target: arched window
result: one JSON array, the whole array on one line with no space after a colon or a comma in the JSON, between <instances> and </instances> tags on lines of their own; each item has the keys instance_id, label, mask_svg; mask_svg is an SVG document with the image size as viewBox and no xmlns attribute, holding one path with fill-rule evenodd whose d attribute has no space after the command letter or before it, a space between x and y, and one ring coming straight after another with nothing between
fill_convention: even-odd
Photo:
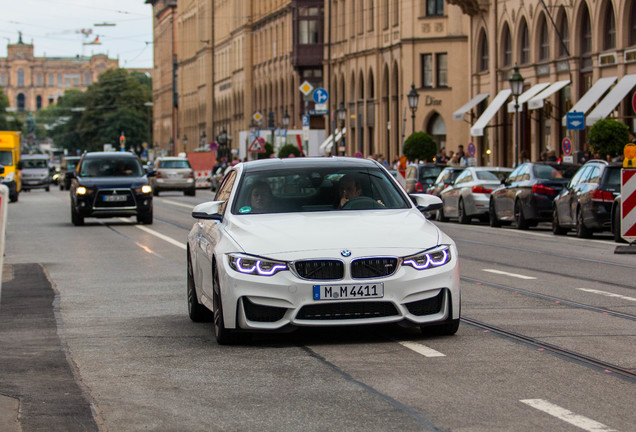
<instances>
[{"instance_id":1,"label":"arched window","mask_svg":"<svg viewBox=\"0 0 636 432\"><path fill-rule=\"evenodd\" d=\"M527 24L525 20L523 20L520 29L520 52L519 63L523 65L530 63L530 48L528 28Z\"/></svg>"},{"instance_id":2,"label":"arched window","mask_svg":"<svg viewBox=\"0 0 636 432\"><path fill-rule=\"evenodd\" d=\"M611 2L608 2L605 13L604 23L603 42L603 50L610 50L616 48L616 28L614 12L612 6Z\"/></svg>"},{"instance_id":3,"label":"arched window","mask_svg":"<svg viewBox=\"0 0 636 432\"><path fill-rule=\"evenodd\" d=\"M18 69L17 74L17 86L20 87L24 87L24 70L22 69Z\"/></svg>"},{"instance_id":4,"label":"arched window","mask_svg":"<svg viewBox=\"0 0 636 432\"><path fill-rule=\"evenodd\" d=\"M632 2L631 10L630 14L629 23L629 44L632 45L636 45L636 3Z\"/></svg>"},{"instance_id":5,"label":"arched window","mask_svg":"<svg viewBox=\"0 0 636 432\"><path fill-rule=\"evenodd\" d=\"M586 5L584 5L583 8L581 23L581 32L582 36L581 41L581 48L580 50L581 56L589 55L592 50L592 35L590 19L589 11Z\"/></svg>"},{"instance_id":6,"label":"arched window","mask_svg":"<svg viewBox=\"0 0 636 432\"><path fill-rule=\"evenodd\" d=\"M426 128L427 133L434 139L437 144L438 151L445 146L446 140L446 136L447 132L445 123L443 119L439 114L435 113L431 117Z\"/></svg>"},{"instance_id":7,"label":"arched window","mask_svg":"<svg viewBox=\"0 0 636 432\"><path fill-rule=\"evenodd\" d=\"M38 95L36 98L36 109L38 110L42 108L42 96Z\"/></svg>"},{"instance_id":8,"label":"arched window","mask_svg":"<svg viewBox=\"0 0 636 432\"><path fill-rule=\"evenodd\" d=\"M568 26L567 16L564 10L560 14L561 16L558 27L561 39L559 46L559 57L567 57L569 53L570 49L569 24Z\"/></svg>"},{"instance_id":9,"label":"arched window","mask_svg":"<svg viewBox=\"0 0 636 432\"><path fill-rule=\"evenodd\" d=\"M480 72L484 72L488 71L489 67L489 51L487 38L485 33L482 29L479 45L478 70Z\"/></svg>"},{"instance_id":10,"label":"arched window","mask_svg":"<svg viewBox=\"0 0 636 432\"><path fill-rule=\"evenodd\" d=\"M545 61L549 60L550 52L550 46L549 39L548 28L545 16L543 16L540 26L539 43L539 51L538 55L539 61Z\"/></svg>"},{"instance_id":11,"label":"arched window","mask_svg":"<svg viewBox=\"0 0 636 432\"><path fill-rule=\"evenodd\" d=\"M503 35L502 42L503 53L502 58L502 64L504 67L512 65L512 42L511 37L510 30L507 24L505 24L502 34Z\"/></svg>"},{"instance_id":12,"label":"arched window","mask_svg":"<svg viewBox=\"0 0 636 432\"><path fill-rule=\"evenodd\" d=\"M17 95L17 110L21 112L25 110L25 98L24 94L21 93Z\"/></svg>"}]
</instances>

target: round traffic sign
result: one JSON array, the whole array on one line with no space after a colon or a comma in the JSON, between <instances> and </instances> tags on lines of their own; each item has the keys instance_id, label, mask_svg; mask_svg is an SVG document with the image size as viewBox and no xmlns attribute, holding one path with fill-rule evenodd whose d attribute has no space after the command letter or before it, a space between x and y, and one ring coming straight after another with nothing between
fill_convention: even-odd
<instances>
[{"instance_id":1,"label":"round traffic sign","mask_svg":"<svg viewBox=\"0 0 636 432\"><path fill-rule=\"evenodd\" d=\"M472 142L470 142L467 147L467 152L470 157L474 157L476 153L476 148L474 143Z\"/></svg>"},{"instance_id":2,"label":"round traffic sign","mask_svg":"<svg viewBox=\"0 0 636 432\"><path fill-rule=\"evenodd\" d=\"M564 155L568 156L571 155L572 151L572 143L570 139L571 138L565 137L562 141L562 148Z\"/></svg>"}]
</instances>

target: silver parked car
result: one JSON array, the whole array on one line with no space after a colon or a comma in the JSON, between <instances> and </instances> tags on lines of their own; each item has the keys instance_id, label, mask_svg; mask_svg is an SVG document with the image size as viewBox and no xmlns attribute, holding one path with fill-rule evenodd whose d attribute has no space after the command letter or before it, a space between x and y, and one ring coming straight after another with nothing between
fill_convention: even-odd
<instances>
[{"instance_id":1,"label":"silver parked car","mask_svg":"<svg viewBox=\"0 0 636 432\"><path fill-rule=\"evenodd\" d=\"M187 158L183 157L160 157L155 160L154 167L154 172L155 176L151 177L151 184L154 196L158 196L160 191L183 191L185 195L195 196L196 192L196 185L194 172Z\"/></svg>"},{"instance_id":2,"label":"silver parked car","mask_svg":"<svg viewBox=\"0 0 636 432\"><path fill-rule=\"evenodd\" d=\"M501 184L501 180L506 178L512 172L512 168L498 167L468 167L458 176L453 185L447 188L440 193L440 197L443 203L443 207L439 211L438 216L440 221L447 221L449 217L457 218L459 222L463 224L469 223L473 217L477 217L481 220L485 221L488 216L489 202L491 192Z\"/></svg>"},{"instance_id":3,"label":"silver parked car","mask_svg":"<svg viewBox=\"0 0 636 432\"><path fill-rule=\"evenodd\" d=\"M21 156L22 168L21 172L22 176L22 189L26 191L31 189L42 188L46 190L47 192L50 191L51 175L48 157L46 155L38 154Z\"/></svg>"}]
</instances>

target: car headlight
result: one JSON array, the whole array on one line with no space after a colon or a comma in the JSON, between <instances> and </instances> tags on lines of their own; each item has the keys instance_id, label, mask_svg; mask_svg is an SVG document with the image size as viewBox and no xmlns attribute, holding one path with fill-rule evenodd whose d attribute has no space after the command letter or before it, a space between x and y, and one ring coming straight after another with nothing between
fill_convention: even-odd
<instances>
[{"instance_id":1,"label":"car headlight","mask_svg":"<svg viewBox=\"0 0 636 432\"><path fill-rule=\"evenodd\" d=\"M141 192L147 194L152 192L152 189L150 185L143 185L141 188Z\"/></svg>"},{"instance_id":2,"label":"car headlight","mask_svg":"<svg viewBox=\"0 0 636 432\"><path fill-rule=\"evenodd\" d=\"M15 173L13 172L11 172L4 176L4 180L5 182L9 182L14 181L15 177Z\"/></svg>"},{"instance_id":3,"label":"car headlight","mask_svg":"<svg viewBox=\"0 0 636 432\"><path fill-rule=\"evenodd\" d=\"M245 274L264 276L271 276L281 271L288 270L287 262L277 261L236 253L228 254L230 267L236 271Z\"/></svg>"},{"instance_id":4,"label":"car headlight","mask_svg":"<svg viewBox=\"0 0 636 432\"><path fill-rule=\"evenodd\" d=\"M451 258L450 245L440 245L416 255L408 256L403 259L403 264L414 268L417 270L423 270L442 266L450 262Z\"/></svg>"},{"instance_id":5,"label":"car headlight","mask_svg":"<svg viewBox=\"0 0 636 432\"><path fill-rule=\"evenodd\" d=\"M80 186L76 188L76 194L79 195L84 195L88 192L87 191L86 187Z\"/></svg>"}]
</instances>

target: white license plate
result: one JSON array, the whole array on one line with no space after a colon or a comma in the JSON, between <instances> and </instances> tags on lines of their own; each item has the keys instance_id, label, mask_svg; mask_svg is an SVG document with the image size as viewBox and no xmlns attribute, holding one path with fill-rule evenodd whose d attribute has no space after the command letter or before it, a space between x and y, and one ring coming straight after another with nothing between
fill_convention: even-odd
<instances>
[{"instance_id":1,"label":"white license plate","mask_svg":"<svg viewBox=\"0 0 636 432\"><path fill-rule=\"evenodd\" d=\"M106 202L122 202L127 200L127 196L123 195L105 195L102 199Z\"/></svg>"},{"instance_id":2,"label":"white license plate","mask_svg":"<svg viewBox=\"0 0 636 432\"><path fill-rule=\"evenodd\" d=\"M383 283L376 283L372 284L340 285L313 285L313 300L345 300L371 298L382 298L384 293L384 288Z\"/></svg>"}]
</instances>

